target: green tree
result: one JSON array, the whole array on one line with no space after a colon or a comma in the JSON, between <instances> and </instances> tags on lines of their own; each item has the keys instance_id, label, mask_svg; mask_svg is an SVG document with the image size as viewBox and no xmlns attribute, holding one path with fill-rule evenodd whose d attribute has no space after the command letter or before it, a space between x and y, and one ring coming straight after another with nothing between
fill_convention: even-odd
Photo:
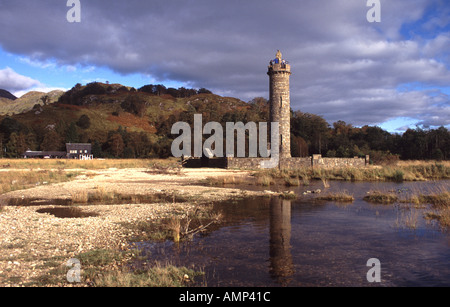
<instances>
[{"instance_id":1,"label":"green tree","mask_svg":"<svg viewBox=\"0 0 450 307\"><path fill-rule=\"evenodd\" d=\"M213 93L209 90L205 88L200 88L197 93L200 94L211 94Z\"/></svg>"},{"instance_id":2,"label":"green tree","mask_svg":"<svg viewBox=\"0 0 450 307\"><path fill-rule=\"evenodd\" d=\"M78 143L79 141L79 137L76 125L73 121L66 130L65 139L66 143Z\"/></svg>"},{"instance_id":3,"label":"green tree","mask_svg":"<svg viewBox=\"0 0 450 307\"><path fill-rule=\"evenodd\" d=\"M92 155L96 158L103 158L104 156L101 145L100 144L98 141L94 141L92 145L92 149L91 151Z\"/></svg>"},{"instance_id":4,"label":"green tree","mask_svg":"<svg viewBox=\"0 0 450 307\"><path fill-rule=\"evenodd\" d=\"M143 97L139 96L139 94L133 93L129 95L128 95L124 101L121 104L122 109L127 112L134 114L140 117L144 116L146 112L146 103Z\"/></svg>"},{"instance_id":5,"label":"green tree","mask_svg":"<svg viewBox=\"0 0 450 307\"><path fill-rule=\"evenodd\" d=\"M308 113L304 113L297 111L292 114L291 121L291 133L298 137L300 137L307 143L310 155L313 154L321 154L326 150L328 142L329 136L329 126L327 122L320 116Z\"/></svg>"},{"instance_id":6,"label":"green tree","mask_svg":"<svg viewBox=\"0 0 450 307\"><path fill-rule=\"evenodd\" d=\"M10 136L9 141L6 145L6 149L8 157L18 157L22 155L27 149L26 137L23 133L19 133L13 132Z\"/></svg>"},{"instance_id":7,"label":"green tree","mask_svg":"<svg viewBox=\"0 0 450 307\"><path fill-rule=\"evenodd\" d=\"M19 133L20 132L28 133L28 129L26 126L19 122L15 119L11 117L7 116L0 123L0 133L3 133L5 138L8 139L13 132Z\"/></svg>"},{"instance_id":8,"label":"green tree","mask_svg":"<svg viewBox=\"0 0 450 307\"><path fill-rule=\"evenodd\" d=\"M91 123L90 119L88 115L82 114L76 124L79 127L83 129L88 129L90 127Z\"/></svg>"},{"instance_id":9,"label":"green tree","mask_svg":"<svg viewBox=\"0 0 450 307\"><path fill-rule=\"evenodd\" d=\"M419 128L415 129L409 129L403 133L400 143L401 149L401 158L406 160L415 159L424 159L426 155L427 150L427 146L426 135L425 131Z\"/></svg>"}]
</instances>

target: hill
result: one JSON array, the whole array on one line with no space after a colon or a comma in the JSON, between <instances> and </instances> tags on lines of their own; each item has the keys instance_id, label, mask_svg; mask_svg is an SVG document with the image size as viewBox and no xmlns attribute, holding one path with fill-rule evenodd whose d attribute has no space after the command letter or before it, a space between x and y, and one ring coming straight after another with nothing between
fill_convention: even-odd
<instances>
[{"instance_id":1,"label":"hill","mask_svg":"<svg viewBox=\"0 0 450 307\"><path fill-rule=\"evenodd\" d=\"M56 91L58 90L47 93L33 91L13 100L4 101L0 100L0 115L9 115L18 114L32 110L35 105L41 105L54 103L65 93L62 91Z\"/></svg>"},{"instance_id":2,"label":"hill","mask_svg":"<svg viewBox=\"0 0 450 307\"><path fill-rule=\"evenodd\" d=\"M5 98L10 100L14 100L18 98L12 94L8 91L1 89L0 90L0 98Z\"/></svg>"}]
</instances>

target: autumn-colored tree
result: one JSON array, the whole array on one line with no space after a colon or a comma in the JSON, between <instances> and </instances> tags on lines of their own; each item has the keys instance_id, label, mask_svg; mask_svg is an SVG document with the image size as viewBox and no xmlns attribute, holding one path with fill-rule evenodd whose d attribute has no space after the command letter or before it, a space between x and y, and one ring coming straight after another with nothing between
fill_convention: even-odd
<instances>
[{"instance_id":1,"label":"autumn-colored tree","mask_svg":"<svg viewBox=\"0 0 450 307\"><path fill-rule=\"evenodd\" d=\"M299 136L291 135L291 153L293 157L307 157L308 155L308 145L305 140L301 137Z\"/></svg>"},{"instance_id":2,"label":"autumn-colored tree","mask_svg":"<svg viewBox=\"0 0 450 307\"><path fill-rule=\"evenodd\" d=\"M142 158L146 156L148 154L150 142L146 134L144 133L131 132L128 136L128 140L127 147L128 148L132 151L133 157L138 157Z\"/></svg>"},{"instance_id":3,"label":"autumn-colored tree","mask_svg":"<svg viewBox=\"0 0 450 307\"><path fill-rule=\"evenodd\" d=\"M122 155L124 148L124 143L122 137L120 133L116 132L117 133L112 134L108 141L109 148L110 153L115 157L119 157Z\"/></svg>"},{"instance_id":4,"label":"autumn-colored tree","mask_svg":"<svg viewBox=\"0 0 450 307\"><path fill-rule=\"evenodd\" d=\"M58 151L64 148L64 141L63 139L55 130L51 129L46 132L44 136L43 140L41 144L41 150L46 151Z\"/></svg>"}]
</instances>

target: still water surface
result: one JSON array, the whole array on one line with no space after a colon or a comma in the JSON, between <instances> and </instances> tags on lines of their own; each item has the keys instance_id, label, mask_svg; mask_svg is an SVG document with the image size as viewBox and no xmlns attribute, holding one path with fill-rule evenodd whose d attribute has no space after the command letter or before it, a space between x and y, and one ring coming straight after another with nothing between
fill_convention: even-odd
<instances>
[{"instance_id":1,"label":"still water surface","mask_svg":"<svg viewBox=\"0 0 450 307\"><path fill-rule=\"evenodd\" d=\"M163 243L141 242L139 246L148 258L203 270L206 274L200 285L215 286L450 286L450 232L440 229L436 222L425 220L422 215L432 207L416 208L409 204L396 204L384 205L367 203L361 199L369 191L375 189L395 192L399 194L419 191L423 193L449 187L449 180L436 183L367 183L331 182L331 187L321 193L346 190L355 197L355 202L348 204L312 201L309 195L302 195L306 191L324 187L316 181L307 187L298 187L294 189L301 196L298 200L290 201L273 198L258 198L215 204L215 208L224 214L224 222L206 234L196 236L190 241L175 244L168 241ZM366 276L369 269L366 265L369 258L378 258L381 263L381 283L368 283Z\"/></svg>"}]
</instances>

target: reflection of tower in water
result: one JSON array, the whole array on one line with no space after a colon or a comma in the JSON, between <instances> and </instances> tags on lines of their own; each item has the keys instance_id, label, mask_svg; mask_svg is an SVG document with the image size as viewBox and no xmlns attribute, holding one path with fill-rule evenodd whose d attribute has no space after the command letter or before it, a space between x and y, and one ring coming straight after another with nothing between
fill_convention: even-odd
<instances>
[{"instance_id":1,"label":"reflection of tower in water","mask_svg":"<svg viewBox=\"0 0 450 307\"><path fill-rule=\"evenodd\" d=\"M283 200L279 198L272 198L270 204L270 272L273 278L274 278L282 285L287 285L290 281L294 272L293 260L292 260L290 240L291 236L291 202L287 200Z\"/></svg>"}]
</instances>

